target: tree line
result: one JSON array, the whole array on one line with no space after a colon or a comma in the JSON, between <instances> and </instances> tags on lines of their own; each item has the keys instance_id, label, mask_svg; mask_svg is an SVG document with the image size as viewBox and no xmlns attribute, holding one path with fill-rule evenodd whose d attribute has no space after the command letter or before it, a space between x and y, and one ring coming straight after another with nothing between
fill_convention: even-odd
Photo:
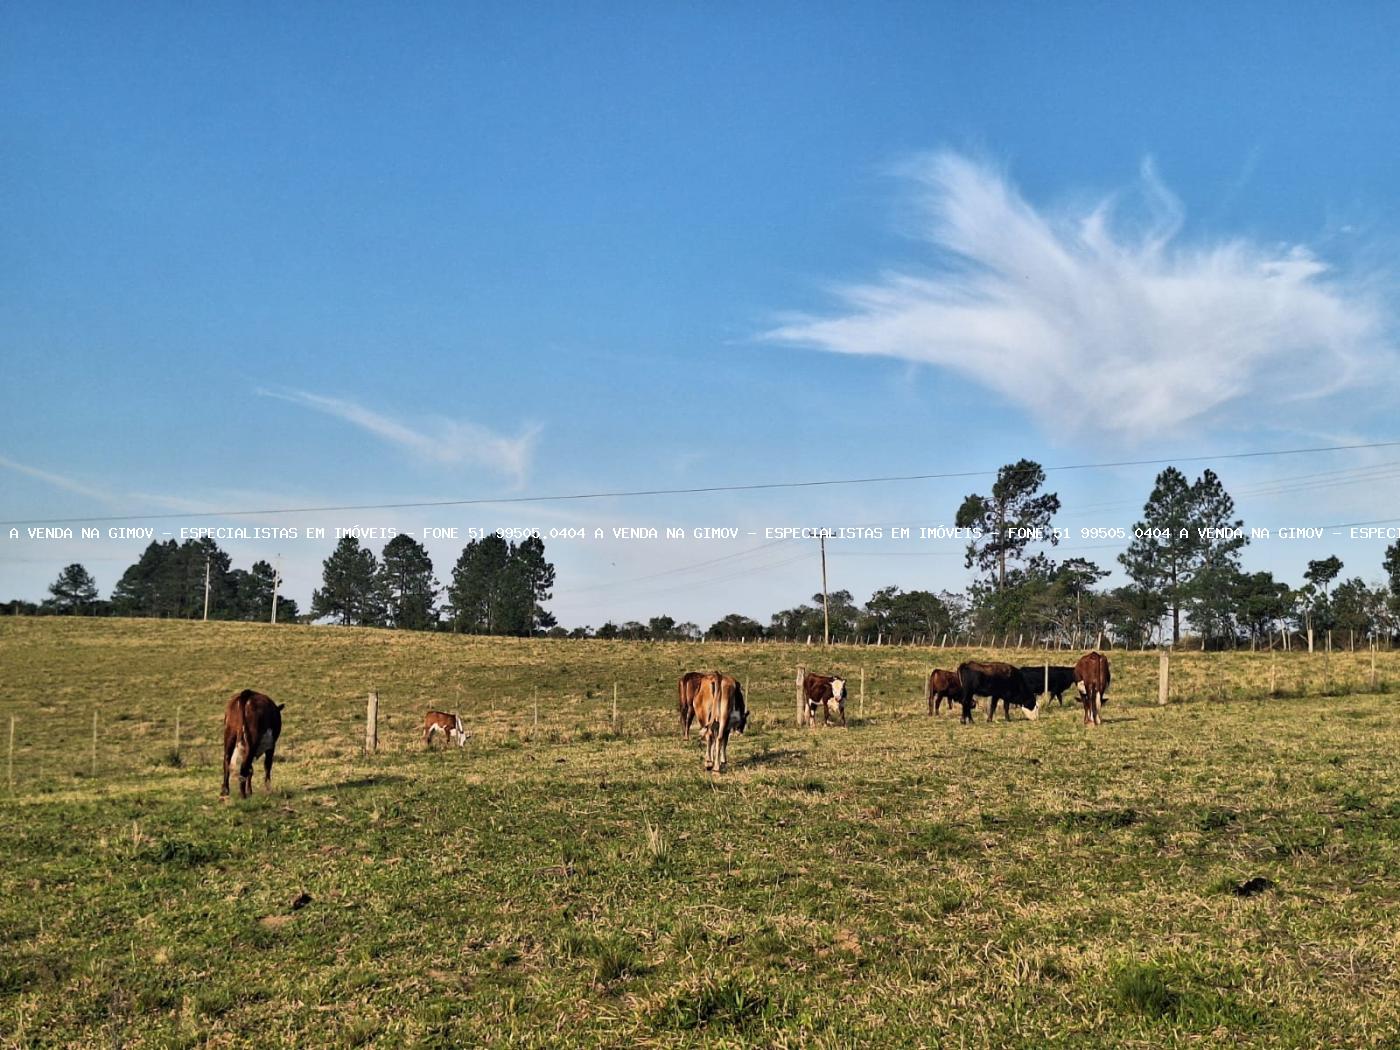
<instances>
[{"instance_id":1,"label":"tree line","mask_svg":"<svg viewBox=\"0 0 1400 1050\"><path fill-rule=\"evenodd\" d=\"M1250 540L1221 479L1208 468L1193 480L1173 466L1159 473L1118 562L1129 582L1111 589L1100 586L1111 572L1087 557L1051 558L1062 534L1052 524L1062 505L1057 493L1044 491L1046 475L1041 465L1026 459L1002 467L989 491L967 495L957 509L954 523L968 534L964 565L977 573L963 592L879 588L862 606L847 589L812 597L811 601L772 614L767 623L733 612L705 628L667 616L564 630L544 607L555 586L555 570L537 536L515 543L495 534L467 543L444 585L437 580L428 550L408 535L395 536L376 554L353 537L342 538L326 561L306 619L355 625L474 633L667 640L822 637L827 619L834 636L938 637L966 634L1023 636L1036 643L1104 635L1119 644L1180 643L1186 633L1208 648L1257 643L1284 633L1341 630L1360 638L1394 638L1400 621L1400 540L1385 550L1382 580L1370 584L1359 575L1342 578L1344 563L1336 555L1308 562L1300 580L1291 583L1266 572L1244 572L1240 559ZM265 560L239 570L211 538L151 543L117 583L109 599L99 600L96 582L80 563L65 567L42 604L11 602L13 612L198 618L204 614L208 580L208 616L215 619L268 620L277 573ZM280 597L278 620L299 619L296 602Z\"/></svg>"},{"instance_id":2,"label":"tree line","mask_svg":"<svg viewBox=\"0 0 1400 1050\"><path fill-rule=\"evenodd\" d=\"M846 589L813 597L810 602L772 614L768 624L734 612L704 630L663 617L602 627L599 636L663 639L822 638L828 619L833 636L940 639L962 635L1022 637L1036 644L1104 636L1120 645L1141 646L1156 642L1180 643L1189 629L1194 640L1208 648L1263 643L1283 634L1345 630L1356 639L1394 638L1400 625L1400 540L1387 549L1381 566L1385 579L1372 585L1360 576L1340 579L1345 564L1336 556L1310 561L1296 586L1267 572L1244 572L1240 558L1250 539L1220 478L1209 468L1193 481L1174 466L1160 472L1118 560L1129 582L1109 589L1099 585L1111 572L1087 557L1051 558L1062 534L1052 524L1062 505L1056 493L1044 491L1045 472L1039 464L1025 459L1001 468L989 492L968 494L955 513L955 524L969 533L964 565L978 573L963 593L902 590L894 585L877 590L862 607Z\"/></svg>"}]
</instances>

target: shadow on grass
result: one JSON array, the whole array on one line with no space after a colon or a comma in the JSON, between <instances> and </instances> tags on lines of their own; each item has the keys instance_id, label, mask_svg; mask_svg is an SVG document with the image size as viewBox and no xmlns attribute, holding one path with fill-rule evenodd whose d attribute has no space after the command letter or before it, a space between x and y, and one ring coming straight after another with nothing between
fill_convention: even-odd
<instances>
[{"instance_id":1,"label":"shadow on grass","mask_svg":"<svg viewBox=\"0 0 1400 1050\"><path fill-rule=\"evenodd\" d=\"M307 793L356 789L388 785L406 782L408 778L398 774L386 774L358 777L347 780L317 785L311 785L301 790Z\"/></svg>"},{"instance_id":2,"label":"shadow on grass","mask_svg":"<svg viewBox=\"0 0 1400 1050\"><path fill-rule=\"evenodd\" d=\"M795 749L772 749L748 755L733 763L735 768L747 768L781 764L805 757L805 752Z\"/></svg>"}]
</instances>

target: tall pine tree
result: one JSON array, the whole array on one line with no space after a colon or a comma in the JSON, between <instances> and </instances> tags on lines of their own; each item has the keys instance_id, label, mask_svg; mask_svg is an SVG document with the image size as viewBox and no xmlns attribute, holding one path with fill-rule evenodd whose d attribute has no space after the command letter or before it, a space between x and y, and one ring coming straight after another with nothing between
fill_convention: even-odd
<instances>
[{"instance_id":1,"label":"tall pine tree","mask_svg":"<svg viewBox=\"0 0 1400 1050\"><path fill-rule=\"evenodd\" d=\"M417 630L433 628L437 622L436 600L438 589L430 556L425 548L410 536L400 534L390 540L383 548L379 573L380 591L384 600L386 617L390 626Z\"/></svg>"},{"instance_id":2,"label":"tall pine tree","mask_svg":"<svg viewBox=\"0 0 1400 1050\"><path fill-rule=\"evenodd\" d=\"M1053 546L1059 538L1049 530L1052 516L1060 510L1060 501L1056 493L1038 493L1045 480L1045 472L1038 463L1023 459L1000 469L989 496L973 494L966 497L956 514L955 524L960 528L978 529L982 535L969 543L965 563L968 568L976 566L986 573L998 589L1006 585L1009 562L1022 560L1038 529Z\"/></svg>"},{"instance_id":3,"label":"tall pine tree","mask_svg":"<svg viewBox=\"0 0 1400 1050\"><path fill-rule=\"evenodd\" d=\"M341 539L332 553L323 564L323 587L313 592L312 615L318 618L331 617L343 624L378 625L382 622L382 604L380 600L377 562L371 550L362 548L357 538L348 536Z\"/></svg>"}]
</instances>

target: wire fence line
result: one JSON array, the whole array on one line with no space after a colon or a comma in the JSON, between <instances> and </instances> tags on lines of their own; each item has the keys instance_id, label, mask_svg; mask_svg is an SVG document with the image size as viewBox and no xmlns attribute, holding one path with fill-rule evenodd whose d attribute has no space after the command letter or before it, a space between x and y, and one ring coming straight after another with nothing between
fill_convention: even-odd
<instances>
[{"instance_id":1,"label":"wire fence line","mask_svg":"<svg viewBox=\"0 0 1400 1050\"><path fill-rule=\"evenodd\" d=\"M485 748L537 748L582 741L610 742L650 738L674 740L680 736L675 678L651 668L641 679L621 667L615 685L566 694L549 688L494 690L489 679L477 682L476 700L424 696L411 689L346 692L288 704L276 760L289 766L361 762L366 756L366 711L369 692L378 693L377 741L379 754L396 755L424 751L423 714L429 708L457 710L469 735L463 755ZM0 709L0 739L5 745L5 787L10 798L29 798L90 786L138 786L184 770L208 771L212 791L222 765L222 701L169 700L153 708L137 709L102 701L70 699L58 703L10 702ZM1018 666L1071 665L1078 654L1028 648L919 650L909 647L811 649L791 647L759 659L766 647L716 642L705 649L705 666L727 670L743 682L751 713L751 731L779 731L791 728L797 667L842 675L848 680L847 716L855 729L874 720L926 720L926 681L935 666L953 670L965 659L1001 660ZM1356 652L1179 652L1170 656L1170 703L1340 698L1359 693L1387 693L1400 686L1400 654L1375 650ZM1119 707L1157 704L1160 668L1158 651L1111 653L1113 679L1109 694ZM432 748L458 752L438 737Z\"/></svg>"}]
</instances>

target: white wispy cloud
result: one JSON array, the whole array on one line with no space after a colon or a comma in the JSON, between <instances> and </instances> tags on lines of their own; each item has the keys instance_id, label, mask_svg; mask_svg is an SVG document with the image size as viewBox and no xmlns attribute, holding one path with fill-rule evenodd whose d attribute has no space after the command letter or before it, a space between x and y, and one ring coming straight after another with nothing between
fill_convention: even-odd
<instances>
[{"instance_id":1,"label":"white wispy cloud","mask_svg":"<svg viewBox=\"0 0 1400 1050\"><path fill-rule=\"evenodd\" d=\"M106 502L112 502L114 498L113 494L107 491L58 473L37 468L0 455L0 466L36 479L63 490Z\"/></svg>"},{"instance_id":2,"label":"white wispy cloud","mask_svg":"<svg viewBox=\"0 0 1400 1050\"><path fill-rule=\"evenodd\" d=\"M1114 195L1062 213L1034 207L1000 171L954 152L924 156L901 171L917 189L921 224L916 233L934 255L932 274L885 273L873 282L837 288L838 306L829 317L789 316L766 339L848 354L890 357L954 370L1003 395L1040 419L1136 439L1180 432L1190 423L1244 420L1253 405L1276 410L1279 403L1327 396L1394 369L1390 317L1360 285L1337 276L1305 245L1268 246L1240 238L1182 243L1183 209L1147 161L1133 194Z\"/></svg>"},{"instance_id":3,"label":"white wispy cloud","mask_svg":"<svg viewBox=\"0 0 1400 1050\"><path fill-rule=\"evenodd\" d=\"M257 394L303 406L347 422L389 443L405 449L417 458L432 463L477 465L510 477L517 485L523 481L529 469L540 427L531 425L516 437L506 437L478 424L435 416L426 416L414 427L350 400L296 390L258 389Z\"/></svg>"}]
</instances>

